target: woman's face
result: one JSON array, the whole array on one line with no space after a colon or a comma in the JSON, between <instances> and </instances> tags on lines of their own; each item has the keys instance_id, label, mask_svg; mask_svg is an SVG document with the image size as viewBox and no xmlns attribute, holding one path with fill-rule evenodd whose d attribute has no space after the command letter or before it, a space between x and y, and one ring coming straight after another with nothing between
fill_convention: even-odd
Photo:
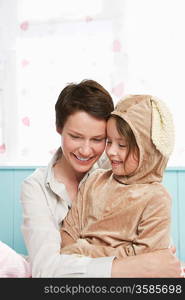
<instances>
[{"instance_id":1,"label":"woman's face","mask_svg":"<svg viewBox=\"0 0 185 300\"><path fill-rule=\"evenodd\" d=\"M107 140L106 153L111 163L113 174L122 176L131 174L133 172L137 169L139 162L139 157L138 152L134 153L133 152L129 153L129 155L127 158L128 149L128 145L126 139L121 135L119 133L116 126L116 120L112 118L110 118L107 123Z\"/></svg>"},{"instance_id":2,"label":"woman's face","mask_svg":"<svg viewBox=\"0 0 185 300\"><path fill-rule=\"evenodd\" d=\"M78 173L85 173L90 170L94 163L99 159L103 152L105 148L106 138L106 121L97 119L94 117L83 111L78 111L69 116L61 132L61 145L63 153L63 157L73 170Z\"/></svg>"}]
</instances>

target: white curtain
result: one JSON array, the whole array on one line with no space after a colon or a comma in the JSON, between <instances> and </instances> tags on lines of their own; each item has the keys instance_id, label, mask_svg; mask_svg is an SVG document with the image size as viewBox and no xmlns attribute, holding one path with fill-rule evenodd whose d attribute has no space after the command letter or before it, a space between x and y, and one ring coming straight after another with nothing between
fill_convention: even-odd
<instances>
[{"instance_id":1,"label":"white curtain","mask_svg":"<svg viewBox=\"0 0 185 300\"><path fill-rule=\"evenodd\" d=\"M17 156L17 147L16 147L18 139L17 122L18 118L17 111L16 82L16 46L15 48L17 32L16 28L17 24L17 17L16 13L17 5L17 1L7 0L0 0L0 162L14 161Z\"/></svg>"},{"instance_id":2,"label":"white curtain","mask_svg":"<svg viewBox=\"0 0 185 300\"><path fill-rule=\"evenodd\" d=\"M184 36L185 20L183 16L183 8L184 0L82 0L0 0L0 163L7 165L45 165L61 141L55 130L55 118L54 105L60 92L68 82L78 82L83 79L88 78L96 80L104 86L111 94L115 103L124 95L128 93L149 93L159 97L168 103L173 113L176 126L176 147L173 155L169 163L170 166L185 166L185 144L182 137L182 129L184 124L183 107L184 77L183 72L185 64L184 51Z\"/></svg>"}]
</instances>

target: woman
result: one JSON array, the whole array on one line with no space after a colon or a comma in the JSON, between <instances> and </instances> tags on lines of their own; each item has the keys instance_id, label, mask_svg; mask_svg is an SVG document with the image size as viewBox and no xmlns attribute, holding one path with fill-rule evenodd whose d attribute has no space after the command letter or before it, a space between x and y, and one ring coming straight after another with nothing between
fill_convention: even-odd
<instances>
[{"instance_id":1,"label":"woman","mask_svg":"<svg viewBox=\"0 0 185 300\"><path fill-rule=\"evenodd\" d=\"M27 247L32 270L32 277L178 277L180 274L180 263L172 254L170 250L163 250L122 260L117 259L113 257L93 258L75 255L60 255L61 241L60 231L61 225L68 212L80 186L86 179L91 171L96 167L95 164L99 160L99 165L103 166L104 162L100 158L104 151L106 140L106 122L113 108L113 103L110 95L103 87L96 82L91 80L85 80L78 84L70 84L65 87L60 94L55 106L56 114L56 128L61 137L61 146L56 153L47 168L40 168L23 182L21 200L23 209L24 219L22 228L25 241Z\"/></svg>"}]
</instances>

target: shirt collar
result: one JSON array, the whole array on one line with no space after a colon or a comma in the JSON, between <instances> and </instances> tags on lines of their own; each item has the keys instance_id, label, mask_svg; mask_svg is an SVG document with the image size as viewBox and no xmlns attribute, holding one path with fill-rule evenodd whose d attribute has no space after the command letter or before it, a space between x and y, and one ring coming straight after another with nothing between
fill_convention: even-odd
<instances>
[{"instance_id":1,"label":"shirt collar","mask_svg":"<svg viewBox=\"0 0 185 300\"><path fill-rule=\"evenodd\" d=\"M47 170L45 184L46 186L50 185L53 180L53 167L56 162L59 158L60 157L62 156L62 150L60 146L53 156L48 165Z\"/></svg>"}]
</instances>

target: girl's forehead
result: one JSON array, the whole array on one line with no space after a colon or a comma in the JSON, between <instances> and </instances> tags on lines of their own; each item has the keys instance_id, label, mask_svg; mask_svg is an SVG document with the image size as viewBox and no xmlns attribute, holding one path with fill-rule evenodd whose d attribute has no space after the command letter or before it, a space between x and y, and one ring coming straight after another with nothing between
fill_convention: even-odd
<instances>
[{"instance_id":1,"label":"girl's forehead","mask_svg":"<svg viewBox=\"0 0 185 300\"><path fill-rule=\"evenodd\" d=\"M120 140L126 140L125 136L119 133L117 129L116 122L113 118L111 122L111 118L109 121L108 119L107 126L107 136L111 138L113 138L119 141Z\"/></svg>"}]
</instances>

